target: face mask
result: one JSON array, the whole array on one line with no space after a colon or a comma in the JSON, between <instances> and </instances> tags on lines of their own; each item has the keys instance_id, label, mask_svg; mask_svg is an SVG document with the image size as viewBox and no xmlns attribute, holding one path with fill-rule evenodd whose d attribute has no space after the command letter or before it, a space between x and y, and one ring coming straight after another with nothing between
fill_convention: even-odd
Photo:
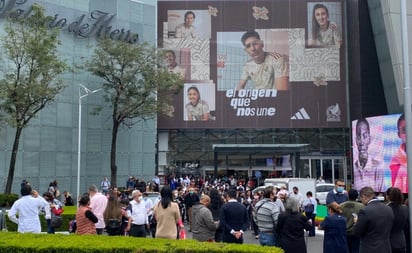
<instances>
[{"instance_id":1,"label":"face mask","mask_svg":"<svg viewBox=\"0 0 412 253\"><path fill-rule=\"evenodd\" d=\"M140 200L138 201L142 201L143 199L143 197L141 195L138 199Z\"/></svg>"},{"instance_id":2,"label":"face mask","mask_svg":"<svg viewBox=\"0 0 412 253\"><path fill-rule=\"evenodd\" d=\"M337 192L339 193L343 193L344 189L344 187L337 187Z\"/></svg>"},{"instance_id":3,"label":"face mask","mask_svg":"<svg viewBox=\"0 0 412 253\"><path fill-rule=\"evenodd\" d=\"M384 201L384 199L385 201L384 196L377 196L377 200L382 201Z\"/></svg>"},{"instance_id":4,"label":"face mask","mask_svg":"<svg viewBox=\"0 0 412 253\"><path fill-rule=\"evenodd\" d=\"M176 197L179 195L176 193L173 195Z\"/></svg>"},{"instance_id":5,"label":"face mask","mask_svg":"<svg viewBox=\"0 0 412 253\"><path fill-rule=\"evenodd\" d=\"M188 192L192 195L194 192L192 191Z\"/></svg>"}]
</instances>

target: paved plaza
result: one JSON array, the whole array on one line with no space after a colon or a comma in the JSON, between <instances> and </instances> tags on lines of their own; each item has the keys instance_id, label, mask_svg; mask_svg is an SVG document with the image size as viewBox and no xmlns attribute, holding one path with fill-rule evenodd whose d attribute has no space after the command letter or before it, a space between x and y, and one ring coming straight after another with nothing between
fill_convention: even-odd
<instances>
[{"instance_id":1,"label":"paved plaza","mask_svg":"<svg viewBox=\"0 0 412 253\"><path fill-rule=\"evenodd\" d=\"M306 237L307 241L307 252L310 253L319 253L323 252L323 231L318 231L317 229L315 237ZM255 236L251 230L249 230L245 232L244 243L247 244L259 244L259 240L254 238L256 237ZM188 232L188 238L192 238L190 232Z\"/></svg>"}]
</instances>

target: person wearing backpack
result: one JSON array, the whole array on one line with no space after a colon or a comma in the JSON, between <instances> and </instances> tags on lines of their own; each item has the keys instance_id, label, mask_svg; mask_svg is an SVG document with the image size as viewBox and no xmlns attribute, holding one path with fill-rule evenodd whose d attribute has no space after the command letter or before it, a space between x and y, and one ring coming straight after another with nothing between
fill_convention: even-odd
<instances>
[{"instance_id":1,"label":"person wearing backpack","mask_svg":"<svg viewBox=\"0 0 412 253\"><path fill-rule=\"evenodd\" d=\"M315 198L313 197L313 193L310 191L309 190L306 194L307 198L303 201L302 206L304 211L307 218L312 221L311 224L311 228L309 231L309 237L314 237L315 235L315 222L316 214L317 202Z\"/></svg>"},{"instance_id":2,"label":"person wearing backpack","mask_svg":"<svg viewBox=\"0 0 412 253\"><path fill-rule=\"evenodd\" d=\"M53 234L55 233L55 228L61 227L62 223L62 217L60 216L63 211L63 206L61 202L57 199L49 192L45 192L43 193L43 197L48 203L50 205L44 208L49 208L51 212L51 217L50 219L46 219L48 228L46 233Z\"/></svg>"},{"instance_id":3,"label":"person wearing backpack","mask_svg":"<svg viewBox=\"0 0 412 253\"><path fill-rule=\"evenodd\" d=\"M107 233L111 236L116 235L121 235L122 231L122 217L127 217L127 213L126 210L121 208L121 205L119 200L117 196L115 195L110 195L108 201L107 205L103 214L105 224L107 224L105 228Z\"/></svg>"}]
</instances>

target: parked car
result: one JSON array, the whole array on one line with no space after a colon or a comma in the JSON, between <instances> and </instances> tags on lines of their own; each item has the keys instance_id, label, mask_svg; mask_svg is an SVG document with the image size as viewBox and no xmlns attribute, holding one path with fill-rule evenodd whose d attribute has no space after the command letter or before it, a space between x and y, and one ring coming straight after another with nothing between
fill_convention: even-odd
<instances>
[{"instance_id":1,"label":"parked car","mask_svg":"<svg viewBox=\"0 0 412 253\"><path fill-rule=\"evenodd\" d=\"M326 199L328 192L332 190L335 186L334 184L328 183L318 183L320 184L316 184L316 199L318 199L320 204L326 205Z\"/></svg>"},{"instance_id":2,"label":"parked car","mask_svg":"<svg viewBox=\"0 0 412 253\"><path fill-rule=\"evenodd\" d=\"M153 202L153 206L155 206L160 200L161 199L160 194L159 192L147 192L148 196L146 197L149 199Z\"/></svg>"}]
</instances>

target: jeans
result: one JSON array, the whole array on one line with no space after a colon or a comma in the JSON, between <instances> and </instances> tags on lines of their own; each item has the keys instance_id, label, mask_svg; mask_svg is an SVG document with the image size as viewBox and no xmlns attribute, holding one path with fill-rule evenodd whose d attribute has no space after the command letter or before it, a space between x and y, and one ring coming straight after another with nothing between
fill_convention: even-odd
<instances>
[{"instance_id":1,"label":"jeans","mask_svg":"<svg viewBox=\"0 0 412 253\"><path fill-rule=\"evenodd\" d=\"M309 232L309 236L315 236L315 222L316 214L312 213L306 213L304 214L308 217L307 218L312 220L311 228L310 228Z\"/></svg>"},{"instance_id":2,"label":"jeans","mask_svg":"<svg viewBox=\"0 0 412 253\"><path fill-rule=\"evenodd\" d=\"M52 226L51 228L51 219L47 219L47 233L52 234L56 233L55 232L55 230Z\"/></svg>"},{"instance_id":3,"label":"jeans","mask_svg":"<svg viewBox=\"0 0 412 253\"><path fill-rule=\"evenodd\" d=\"M274 232L260 232L259 237L259 241L262 246L276 246L276 240Z\"/></svg>"}]
</instances>

